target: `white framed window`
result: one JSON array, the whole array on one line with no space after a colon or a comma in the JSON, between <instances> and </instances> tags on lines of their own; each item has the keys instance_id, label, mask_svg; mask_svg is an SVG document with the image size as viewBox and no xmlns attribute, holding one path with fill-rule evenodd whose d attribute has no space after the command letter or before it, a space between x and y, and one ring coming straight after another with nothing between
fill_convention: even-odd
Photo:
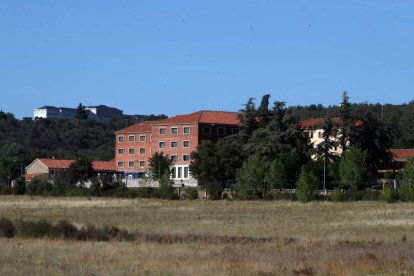
<instances>
[{"instance_id":1,"label":"white framed window","mask_svg":"<svg viewBox=\"0 0 414 276\"><path fill-rule=\"evenodd\" d=\"M118 151L118 155L124 155L124 148L118 148L117 153Z\"/></svg>"},{"instance_id":2,"label":"white framed window","mask_svg":"<svg viewBox=\"0 0 414 276\"><path fill-rule=\"evenodd\" d=\"M118 169L119 168L123 168L124 166L124 162L120 161L121 162L117 162Z\"/></svg>"},{"instance_id":3,"label":"white framed window","mask_svg":"<svg viewBox=\"0 0 414 276\"><path fill-rule=\"evenodd\" d=\"M159 134L161 135L165 135L166 133L166 129L164 128L159 128Z\"/></svg>"},{"instance_id":4,"label":"white framed window","mask_svg":"<svg viewBox=\"0 0 414 276\"><path fill-rule=\"evenodd\" d=\"M312 130L310 130L309 133L310 138L313 138L314 136L314 131Z\"/></svg>"},{"instance_id":5,"label":"white framed window","mask_svg":"<svg viewBox=\"0 0 414 276\"><path fill-rule=\"evenodd\" d=\"M129 135L128 137L128 141L131 142L135 142L135 135Z\"/></svg>"},{"instance_id":6,"label":"white framed window","mask_svg":"<svg viewBox=\"0 0 414 276\"><path fill-rule=\"evenodd\" d=\"M133 148L129 148L128 151L129 156L130 155L134 155L135 153L135 149Z\"/></svg>"},{"instance_id":7,"label":"white framed window","mask_svg":"<svg viewBox=\"0 0 414 276\"><path fill-rule=\"evenodd\" d=\"M203 126L202 129L202 134L211 134L211 127L209 126Z\"/></svg>"},{"instance_id":8,"label":"white framed window","mask_svg":"<svg viewBox=\"0 0 414 276\"><path fill-rule=\"evenodd\" d=\"M238 134L239 133L239 129L237 128L232 128L232 134L235 135L233 134Z\"/></svg>"},{"instance_id":9,"label":"white framed window","mask_svg":"<svg viewBox=\"0 0 414 276\"><path fill-rule=\"evenodd\" d=\"M182 178L182 167L177 167L177 178Z\"/></svg>"},{"instance_id":10,"label":"white framed window","mask_svg":"<svg viewBox=\"0 0 414 276\"><path fill-rule=\"evenodd\" d=\"M187 166L188 167L184 167L184 178L189 178L189 167Z\"/></svg>"},{"instance_id":11,"label":"white framed window","mask_svg":"<svg viewBox=\"0 0 414 276\"><path fill-rule=\"evenodd\" d=\"M140 135L139 138L140 143L141 142L145 142L146 140L146 136L144 135Z\"/></svg>"},{"instance_id":12,"label":"white framed window","mask_svg":"<svg viewBox=\"0 0 414 276\"><path fill-rule=\"evenodd\" d=\"M128 167L131 168L133 168L135 166L135 162L133 161L129 161L128 163Z\"/></svg>"},{"instance_id":13,"label":"white framed window","mask_svg":"<svg viewBox=\"0 0 414 276\"><path fill-rule=\"evenodd\" d=\"M159 148L165 148L165 141L160 141L159 144Z\"/></svg>"},{"instance_id":14,"label":"white framed window","mask_svg":"<svg viewBox=\"0 0 414 276\"><path fill-rule=\"evenodd\" d=\"M186 140L187 141L183 141L183 147L185 148L189 148L190 146L190 141Z\"/></svg>"},{"instance_id":15,"label":"white framed window","mask_svg":"<svg viewBox=\"0 0 414 276\"><path fill-rule=\"evenodd\" d=\"M139 151L140 155L142 155L146 154L146 148L140 148Z\"/></svg>"},{"instance_id":16,"label":"white framed window","mask_svg":"<svg viewBox=\"0 0 414 276\"><path fill-rule=\"evenodd\" d=\"M172 167L171 170L171 178L175 179L176 177L176 167Z\"/></svg>"},{"instance_id":17,"label":"white framed window","mask_svg":"<svg viewBox=\"0 0 414 276\"><path fill-rule=\"evenodd\" d=\"M183 155L183 161L190 161L190 155Z\"/></svg>"},{"instance_id":18,"label":"white framed window","mask_svg":"<svg viewBox=\"0 0 414 276\"><path fill-rule=\"evenodd\" d=\"M119 135L118 138L118 143L123 143L124 141L124 136L123 135Z\"/></svg>"},{"instance_id":19,"label":"white framed window","mask_svg":"<svg viewBox=\"0 0 414 276\"><path fill-rule=\"evenodd\" d=\"M191 129L192 128L188 126L183 128L183 133L186 134L190 134Z\"/></svg>"},{"instance_id":20,"label":"white framed window","mask_svg":"<svg viewBox=\"0 0 414 276\"><path fill-rule=\"evenodd\" d=\"M323 133L322 131L318 131L318 138L322 138L323 136L322 137Z\"/></svg>"},{"instance_id":21,"label":"white framed window","mask_svg":"<svg viewBox=\"0 0 414 276\"><path fill-rule=\"evenodd\" d=\"M217 127L217 135L225 135L226 134L226 130L225 127Z\"/></svg>"},{"instance_id":22,"label":"white framed window","mask_svg":"<svg viewBox=\"0 0 414 276\"><path fill-rule=\"evenodd\" d=\"M170 157L172 161L177 161L178 159L178 155L171 155Z\"/></svg>"},{"instance_id":23,"label":"white framed window","mask_svg":"<svg viewBox=\"0 0 414 276\"><path fill-rule=\"evenodd\" d=\"M174 141L172 141L171 144L171 148L177 148L178 146L178 142Z\"/></svg>"},{"instance_id":24,"label":"white framed window","mask_svg":"<svg viewBox=\"0 0 414 276\"><path fill-rule=\"evenodd\" d=\"M146 161L139 161L139 166L142 168L146 167L145 166Z\"/></svg>"},{"instance_id":25,"label":"white framed window","mask_svg":"<svg viewBox=\"0 0 414 276\"><path fill-rule=\"evenodd\" d=\"M177 135L178 133L178 128L176 127L172 127L171 130L171 134L173 135Z\"/></svg>"}]
</instances>

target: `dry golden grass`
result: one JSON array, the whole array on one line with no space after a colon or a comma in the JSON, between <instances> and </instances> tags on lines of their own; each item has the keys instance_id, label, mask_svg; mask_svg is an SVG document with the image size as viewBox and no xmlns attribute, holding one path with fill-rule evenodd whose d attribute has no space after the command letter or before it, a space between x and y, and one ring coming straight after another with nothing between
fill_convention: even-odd
<instances>
[{"instance_id":1,"label":"dry golden grass","mask_svg":"<svg viewBox=\"0 0 414 276\"><path fill-rule=\"evenodd\" d=\"M114 225L132 232L164 235L169 234L209 236L208 242L201 240L184 242L180 240L171 243L143 242L85 242L20 239L0 239L0 275L54 275L58 274L81 275L134 275L138 274L207 275L270 275L277 274L363 275L381 273L385 275L409 275L414 273L414 251L410 249L414 244L414 204L405 203L389 204L378 202L333 203L323 202L306 204L282 201L265 202L227 201L166 201L160 200L91 198L35 198L33 197L0 197L0 216L13 220L20 219L44 219L55 222L63 218L79 226L91 223L99 226ZM268 242L237 242L231 243L218 239L214 242L216 236L233 236L258 238L269 237L274 239Z\"/></svg>"}]
</instances>

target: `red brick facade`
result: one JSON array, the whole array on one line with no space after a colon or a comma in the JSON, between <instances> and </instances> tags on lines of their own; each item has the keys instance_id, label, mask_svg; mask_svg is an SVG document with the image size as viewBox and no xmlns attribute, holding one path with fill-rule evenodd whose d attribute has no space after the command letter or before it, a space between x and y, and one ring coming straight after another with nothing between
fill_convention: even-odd
<instances>
[{"instance_id":1,"label":"red brick facade","mask_svg":"<svg viewBox=\"0 0 414 276\"><path fill-rule=\"evenodd\" d=\"M190 183L192 179L189 171L190 159L190 154L197 149L198 144L205 139L215 141L221 138L238 132L238 127L239 121L235 112L201 111L186 115L181 115L171 118L159 121L141 123L116 132L116 151L115 160L119 170L128 173L141 173L148 170L148 159L156 152L162 152L174 160L172 179L176 182L185 184ZM139 135L146 135L146 142L139 141ZM139 148L146 148L146 154L140 154ZM135 135L135 142L130 141L131 135ZM145 167L139 166L139 163L145 161ZM128 152L132 147L135 151Z\"/></svg>"}]
</instances>

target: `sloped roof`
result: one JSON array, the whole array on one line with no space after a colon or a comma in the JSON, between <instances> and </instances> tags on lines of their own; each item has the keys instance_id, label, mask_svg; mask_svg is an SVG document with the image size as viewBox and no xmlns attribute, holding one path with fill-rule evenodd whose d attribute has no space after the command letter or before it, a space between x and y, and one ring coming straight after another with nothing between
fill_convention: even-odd
<instances>
[{"instance_id":1,"label":"sloped roof","mask_svg":"<svg viewBox=\"0 0 414 276\"><path fill-rule=\"evenodd\" d=\"M39 158L38 160L44 164L44 165L50 169L66 169L76 160L72 160L54 159L49 159Z\"/></svg>"},{"instance_id":2,"label":"sloped roof","mask_svg":"<svg viewBox=\"0 0 414 276\"><path fill-rule=\"evenodd\" d=\"M391 154L394 159L399 160L404 160L404 161L408 159L409 158L413 158L414 156L414 149L390 149Z\"/></svg>"},{"instance_id":3,"label":"sloped roof","mask_svg":"<svg viewBox=\"0 0 414 276\"><path fill-rule=\"evenodd\" d=\"M116 131L115 134L124 133L136 133L151 132L151 123L155 122L153 121L147 121L137 124L135 124L126 128Z\"/></svg>"},{"instance_id":4,"label":"sloped roof","mask_svg":"<svg viewBox=\"0 0 414 276\"><path fill-rule=\"evenodd\" d=\"M93 160L92 165L95 171L117 171L117 170L116 166L115 161L94 161Z\"/></svg>"},{"instance_id":5,"label":"sloped roof","mask_svg":"<svg viewBox=\"0 0 414 276\"><path fill-rule=\"evenodd\" d=\"M323 126L325 121L325 119L323 118L311 118L313 119L308 119L301 122L299 124L301 128L307 128L319 126ZM338 125L342 123L343 121L343 119L339 117L331 117L330 119L333 125ZM358 120L355 120L355 126L360 126L362 125L362 121Z\"/></svg>"},{"instance_id":6,"label":"sloped roof","mask_svg":"<svg viewBox=\"0 0 414 276\"><path fill-rule=\"evenodd\" d=\"M37 159L41 162L47 167L50 169L67 169L76 160L71 160L51 159L47 159L41 158L43 159ZM93 167L95 171L117 171L116 166L114 161L92 161L92 167Z\"/></svg>"},{"instance_id":7,"label":"sloped roof","mask_svg":"<svg viewBox=\"0 0 414 276\"><path fill-rule=\"evenodd\" d=\"M160 125L183 124L207 123L211 124L219 124L238 125L240 122L238 118L238 112L210 111L204 110L185 115L178 115L174 117L154 122L153 126L154 125Z\"/></svg>"}]
</instances>

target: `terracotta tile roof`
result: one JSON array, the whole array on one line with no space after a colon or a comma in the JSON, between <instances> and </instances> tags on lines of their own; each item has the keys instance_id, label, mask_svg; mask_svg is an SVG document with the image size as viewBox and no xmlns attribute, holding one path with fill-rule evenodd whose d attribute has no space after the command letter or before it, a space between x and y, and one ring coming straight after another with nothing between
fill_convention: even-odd
<instances>
[{"instance_id":1,"label":"terracotta tile roof","mask_svg":"<svg viewBox=\"0 0 414 276\"><path fill-rule=\"evenodd\" d=\"M124 133L139 133L150 132L151 130L151 124L155 122L153 121L148 121L137 124L135 124L126 128L116 131L115 134Z\"/></svg>"},{"instance_id":2,"label":"terracotta tile roof","mask_svg":"<svg viewBox=\"0 0 414 276\"><path fill-rule=\"evenodd\" d=\"M74 161L75 160L70 160L52 159L47 159L39 158L38 160L41 162L50 169L67 169Z\"/></svg>"},{"instance_id":3,"label":"terracotta tile roof","mask_svg":"<svg viewBox=\"0 0 414 276\"><path fill-rule=\"evenodd\" d=\"M322 127L324 123L325 119L323 118L313 118L311 119L305 120L299 123L300 127L302 128L306 128L319 126ZM338 125L343 122L342 118L338 117L332 117L330 118L333 125ZM355 121L355 126L360 126L362 125L362 121L358 120Z\"/></svg>"},{"instance_id":4,"label":"terracotta tile roof","mask_svg":"<svg viewBox=\"0 0 414 276\"><path fill-rule=\"evenodd\" d=\"M211 111L203 111L201 117L199 121L201 123L205 123L216 124L214 123L221 124L232 125L236 125L240 124L240 120L238 118L238 113L236 112L231 112Z\"/></svg>"},{"instance_id":5,"label":"terracotta tile roof","mask_svg":"<svg viewBox=\"0 0 414 276\"><path fill-rule=\"evenodd\" d=\"M69 167L76 160L70 160L50 159L37 159L40 161L50 169L68 169ZM117 171L116 166L114 161L92 161L92 165L95 171Z\"/></svg>"},{"instance_id":6,"label":"terracotta tile roof","mask_svg":"<svg viewBox=\"0 0 414 276\"><path fill-rule=\"evenodd\" d=\"M238 119L238 112L209 111L203 110L186 115L180 115L170 118L159 121L152 123L155 125L160 125L183 124L207 123L211 124L220 124L237 125L241 122Z\"/></svg>"},{"instance_id":7,"label":"terracotta tile roof","mask_svg":"<svg viewBox=\"0 0 414 276\"><path fill-rule=\"evenodd\" d=\"M414 156L414 149L390 149L391 154L394 159L400 159L405 160L409 158L413 158Z\"/></svg>"},{"instance_id":8,"label":"terracotta tile roof","mask_svg":"<svg viewBox=\"0 0 414 276\"><path fill-rule=\"evenodd\" d=\"M116 165L114 161L94 161L93 160L92 165L95 171L117 171Z\"/></svg>"}]
</instances>

